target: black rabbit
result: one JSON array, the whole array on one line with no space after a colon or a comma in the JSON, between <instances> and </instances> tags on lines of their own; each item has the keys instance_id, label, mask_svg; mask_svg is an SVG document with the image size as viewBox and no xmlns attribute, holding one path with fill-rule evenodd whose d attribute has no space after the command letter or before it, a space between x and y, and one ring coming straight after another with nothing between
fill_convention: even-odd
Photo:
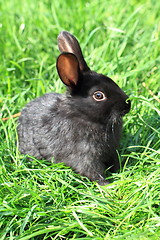
<instances>
[{"instance_id":1,"label":"black rabbit","mask_svg":"<svg viewBox=\"0 0 160 240\"><path fill-rule=\"evenodd\" d=\"M105 179L105 171L108 167L112 171L119 169L119 163L116 150L118 146L119 142L122 124L122 116L129 112L130 108L130 102L127 95L121 90L115 82L108 77L90 70L84 59L78 42L76 38L68 32L62 31L58 37L58 45L61 53L57 60L57 71L62 81L68 88L67 94L49 93L30 102L26 106L22 111L19 119L18 130L20 152L23 154L28 154L37 158L50 160L54 158L55 163L62 162L71 167L78 173L87 177L92 181L98 181L99 185L104 185L108 183Z\"/></svg>"}]
</instances>

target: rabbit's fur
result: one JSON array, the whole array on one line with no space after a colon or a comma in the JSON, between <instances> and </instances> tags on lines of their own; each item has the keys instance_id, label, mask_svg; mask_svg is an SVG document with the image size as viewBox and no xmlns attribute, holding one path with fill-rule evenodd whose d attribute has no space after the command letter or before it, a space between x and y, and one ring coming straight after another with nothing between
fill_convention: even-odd
<instances>
[{"instance_id":1,"label":"rabbit's fur","mask_svg":"<svg viewBox=\"0 0 160 240\"><path fill-rule=\"evenodd\" d=\"M68 90L66 94L50 93L36 99L27 104L23 110L19 119L18 129L19 141L19 146L21 153L28 154L37 158L51 160L53 157L55 162L63 162L74 169L78 173L89 178L90 180L99 182L102 185L109 183L104 178L106 169L110 167L111 171L116 171L119 167L119 163L116 151L118 147L122 124L122 116L130 111L130 100L126 101L128 97L111 79L101 74L91 71L84 60L79 44L76 38L68 32L64 31L58 36L58 43L61 53L57 60L57 70L62 81L68 86Z\"/></svg>"}]
</instances>

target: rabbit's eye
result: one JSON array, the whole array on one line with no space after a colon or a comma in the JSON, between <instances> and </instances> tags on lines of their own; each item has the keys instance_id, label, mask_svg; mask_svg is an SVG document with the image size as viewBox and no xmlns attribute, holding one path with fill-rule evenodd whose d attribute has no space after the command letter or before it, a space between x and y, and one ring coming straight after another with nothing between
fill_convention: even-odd
<instances>
[{"instance_id":1,"label":"rabbit's eye","mask_svg":"<svg viewBox=\"0 0 160 240\"><path fill-rule=\"evenodd\" d=\"M106 97L104 93L100 91L95 91L97 92L94 92L93 96L94 100L98 101L102 101L106 99Z\"/></svg>"}]
</instances>

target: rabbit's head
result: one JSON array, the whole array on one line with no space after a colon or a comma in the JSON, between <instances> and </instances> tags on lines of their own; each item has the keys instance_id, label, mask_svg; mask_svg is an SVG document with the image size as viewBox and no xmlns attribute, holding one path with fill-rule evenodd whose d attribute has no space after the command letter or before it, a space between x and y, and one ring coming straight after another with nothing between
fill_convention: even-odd
<instances>
[{"instance_id":1,"label":"rabbit's head","mask_svg":"<svg viewBox=\"0 0 160 240\"><path fill-rule=\"evenodd\" d=\"M71 105L73 105L74 110L82 116L83 115L95 122L104 123L108 122L110 120L115 122L119 120L122 116L129 112L130 108L130 100L128 100L128 97L122 90L113 80L108 77L90 70L84 59L80 46L76 38L68 32L62 31L58 37L58 45L61 53L57 60L57 70L60 77L63 83L68 86L70 94L71 99Z\"/></svg>"}]
</instances>

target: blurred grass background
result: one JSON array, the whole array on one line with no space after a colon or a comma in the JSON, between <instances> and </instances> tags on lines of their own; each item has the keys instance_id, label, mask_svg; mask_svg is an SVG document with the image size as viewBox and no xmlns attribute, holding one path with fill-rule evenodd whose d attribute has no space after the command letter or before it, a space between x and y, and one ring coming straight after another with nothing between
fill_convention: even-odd
<instances>
[{"instance_id":1,"label":"blurred grass background","mask_svg":"<svg viewBox=\"0 0 160 240\"><path fill-rule=\"evenodd\" d=\"M24 1L13 0L5 1L0 0L0 118L9 116L20 111L25 104L34 98L51 91L63 93L65 89L58 77L55 65L58 54L57 37L60 31L65 30L69 31L77 37L80 43L86 60L91 69L109 76L130 96L132 103L132 111L124 117L124 129L119 153L121 161L126 163L119 174L114 174L110 177L113 183L105 187L101 187L74 173L62 164L55 165L44 161L33 160L29 163L26 157L19 154L17 144L16 119L11 119L5 122L0 119L0 239L18 239L22 240L33 239L148 239L159 239L160 231L160 186L159 149L160 145L159 136L159 112L160 46L159 36L160 30L160 2L153 0L147 0L117 1L113 0L75 1L28 0Z\"/></svg>"}]
</instances>

